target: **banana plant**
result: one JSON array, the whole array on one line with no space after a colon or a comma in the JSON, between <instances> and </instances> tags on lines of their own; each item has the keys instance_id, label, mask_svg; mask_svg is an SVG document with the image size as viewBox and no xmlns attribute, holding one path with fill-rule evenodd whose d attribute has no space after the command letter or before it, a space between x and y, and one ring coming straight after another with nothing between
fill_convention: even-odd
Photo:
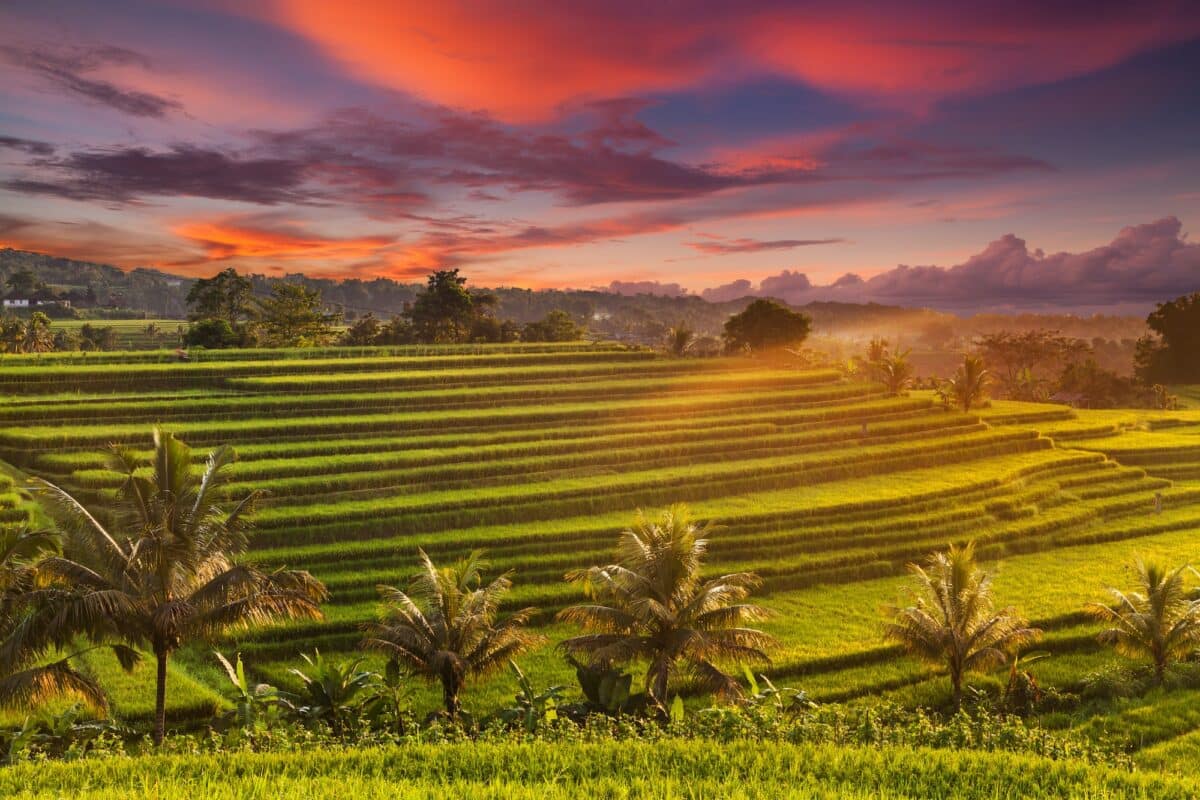
<instances>
[{"instance_id":1,"label":"banana plant","mask_svg":"<svg viewBox=\"0 0 1200 800\"><path fill-rule=\"evenodd\" d=\"M565 687L558 685L553 686L541 692L536 691L532 683L515 662L510 660L509 665L517 681L520 690L515 698L516 706L499 712L498 716L508 724L521 723L526 731L534 733L542 722L551 723L558 719L557 706Z\"/></svg>"},{"instance_id":2,"label":"banana plant","mask_svg":"<svg viewBox=\"0 0 1200 800\"><path fill-rule=\"evenodd\" d=\"M234 664L218 651L214 651L227 676L230 686L230 696L234 706L231 716L238 726L245 728L253 726L266 717L277 708L279 701L279 694L276 688L265 683L251 684L247 677L240 653L236 655Z\"/></svg>"},{"instance_id":3,"label":"banana plant","mask_svg":"<svg viewBox=\"0 0 1200 800\"><path fill-rule=\"evenodd\" d=\"M301 681L302 691L297 693L279 692L279 701L282 707L298 719L308 724L321 723L328 725L334 735L342 735L360 703L360 696L376 678L376 673L360 669L362 658L347 662L327 661L317 649L312 656L301 654L308 667L308 672L295 668L288 670Z\"/></svg>"}]
</instances>

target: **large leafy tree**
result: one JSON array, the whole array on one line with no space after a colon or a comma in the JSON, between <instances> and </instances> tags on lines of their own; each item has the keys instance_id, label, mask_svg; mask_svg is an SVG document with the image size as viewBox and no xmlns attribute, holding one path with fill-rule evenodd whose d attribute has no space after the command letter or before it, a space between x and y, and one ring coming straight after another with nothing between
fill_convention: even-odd
<instances>
[{"instance_id":1,"label":"large leafy tree","mask_svg":"<svg viewBox=\"0 0 1200 800\"><path fill-rule=\"evenodd\" d=\"M510 575L504 574L484 584L483 573L487 566L478 550L464 560L450 566L438 568L423 551L420 551L421 570L410 580L407 591L386 585L378 587L383 600L380 621L366 625L363 647L379 652L414 674L442 684L445 709L450 718L457 717L460 707L459 695L467 680L503 668L508 660L542 641L542 637L528 631L526 625L537 609L525 608L500 620L498 607L511 588Z\"/></svg>"},{"instance_id":2,"label":"large leafy tree","mask_svg":"<svg viewBox=\"0 0 1200 800\"><path fill-rule=\"evenodd\" d=\"M168 661L173 652L189 641L209 641L230 630L288 618L321 619L319 604L327 596L324 586L305 571L266 571L238 560L247 549L248 519L258 493L251 493L226 510L218 503L226 467L235 457L228 446L213 451L202 467L194 463L190 448L170 434L155 429L153 458L147 475L132 450L113 450L110 467L125 474L118 505L104 522L64 490L41 480L36 485L63 529L63 554L43 558L35 565L36 581L24 600L33 610L15 645L22 651L36 654L67 645L81 635L97 644L118 642L130 648L150 649L157 662L154 740L160 743L164 735Z\"/></svg>"},{"instance_id":3,"label":"large leafy tree","mask_svg":"<svg viewBox=\"0 0 1200 800\"><path fill-rule=\"evenodd\" d=\"M1148 657L1153 665L1156 681L1161 684L1168 666L1173 661L1187 656L1200 647L1200 600L1194 599L1185 584L1186 566L1170 569L1157 564L1138 561L1136 565L1137 589L1127 593L1115 588L1109 589L1114 601L1111 605L1092 603L1087 606L1088 612L1109 627L1100 633L1100 641L1114 647L1118 653L1134 658Z\"/></svg>"},{"instance_id":4,"label":"large leafy tree","mask_svg":"<svg viewBox=\"0 0 1200 800\"><path fill-rule=\"evenodd\" d=\"M1063 336L1058 331L1037 329L1017 332L1004 331L982 335L977 342L979 354L998 384L998 389L1011 399L1035 401L1045 400L1053 380L1069 364L1078 360L1088 352L1088 344L1082 340Z\"/></svg>"},{"instance_id":5,"label":"large leafy tree","mask_svg":"<svg viewBox=\"0 0 1200 800\"><path fill-rule=\"evenodd\" d=\"M190 310L189 318L195 321L210 319L225 320L234 331L253 318L254 306L253 285L250 279L240 275L232 268L227 268L210 278L198 280L189 290L186 301Z\"/></svg>"},{"instance_id":6,"label":"large leafy tree","mask_svg":"<svg viewBox=\"0 0 1200 800\"><path fill-rule=\"evenodd\" d=\"M742 692L737 680L723 671L722 664L745 661L769 661L766 651L775 643L771 636L747 624L766 618L767 612L759 606L744 602L760 579L749 573L736 573L705 580L701 573L711 527L696 524L685 505L674 505L654 521L639 512L634 524L619 536L615 563L568 573L567 579L582 586L588 601L563 610L557 618L581 625L588 633L565 640L561 645L569 654L586 656L592 666L608 666L640 661L648 662L645 684L651 700L665 707L672 681L682 674L701 687L727 699L739 699Z\"/></svg>"},{"instance_id":7,"label":"large leafy tree","mask_svg":"<svg viewBox=\"0 0 1200 800\"><path fill-rule=\"evenodd\" d=\"M908 652L931 664L946 667L950 678L955 706L961 706L963 677L969 672L992 669L1006 664L1011 654L1041 637L1041 631L1032 627L1011 607L995 610L991 578L976 563L973 543L963 547L951 546L947 551L932 553L924 566L909 564L909 570L915 579L914 604L893 610L885 628L885 636Z\"/></svg>"},{"instance_id":8,"label":"large leafy tree","mask_svg":"<svg viewBox=\"0 0 1200 800\"><path fill-rule=\"evenodd\" d=\"M577 324L568 312L556 309L548 313L542 320L528 323L521 329L521 340L529 342L557 342L576 341L584 335L584 328Z\"/></svg>"},{"instance_id":9,"label":"large leafy tree","mask_svg":"<svg viewBox=\"0 0 1200 800\"><path fill-rule=\"evenodd\" d=\"M319 289L307 287L301 284L281 282L273 285L271 296L261 302L259 327L261 343L269 347L309 347L327 344L336 337L335 327L341 320L341 314L324 312L322 295Z\"/></svg>"},{"instance_id":10,"label":"large leafy tree","mask_svg":"<svg viewBox=\"0 0 1200 800\"><path fill-rule=\"evenodd\" d=\"M428 276L427 285L417 296L405 313L411 323L413 335L419 341L425 343L452 343L468 341L479 317L487 315L495 304L495 297L491 295L474 293L466 288L466 278L460 275L457 269L436 271Z\"/></svg>"},{"instance_id":11,"label":"large leafy tree","mask_svg":"<svg viewBox=\"0 0 1200 800\"><path fill-rule=\"evenodd\" d=\"M811 331L811 319L805 314L793 311L785 306L772 300L759 298L753 301L741 312L730 317L725 323L723 336L728 350L735 352L747 350L754 352L777 350L787 347L794 348L800 346Z\"/></svg>"},{"instance_id":12,"label":"large leafy tree","mask_svg":"<svg viewBox=\"0 0 1200 800\"><path fill-rule=\"evenodd\" d=\"M1189 383L1200 382L1200 317L1200 292L1194 292L1157 306L1147 319L1147 325L1157 336L1148 336L1138 340L1135 358L1135 372L1140 379L1147 383Z\"/></svg>"}]
</instances>

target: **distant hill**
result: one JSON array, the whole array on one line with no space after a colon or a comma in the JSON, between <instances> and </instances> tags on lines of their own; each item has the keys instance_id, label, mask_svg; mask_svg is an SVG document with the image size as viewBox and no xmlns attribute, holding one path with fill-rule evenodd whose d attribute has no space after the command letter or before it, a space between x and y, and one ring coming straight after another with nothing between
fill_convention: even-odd
<instances>
[{"instance_id":1,"label":"distant hill","mask_svg":"<svg viewBox=\"0 0 1200 800\"><path fill-rule=\"evenodd\" d=\"M746 297L719 303L709 302L698 296L624 295L598 290L537 290L503 287L489 290L498 295L498 315L522 323L540 319L552 310L563 309L587 324L594 334L629 341L660 342L668 326L683 322L702 335L718 335L726 318L744 308L752 298ZM1144 330L1144 321L1131 317L1078 317L1067 315L980 315L965 319L943 312L874 304L816 302L796 307L812 316L816 335L861 338L880 335L905 343L938 347L947 341L1003 327L1020 328L1047 327L1089 340L1098 337L1115 340L1137 338ZM27 268L49 285L62 289L93 289L99 307L118 306L134 315L170 319L187 317L186 296L195 279L152 269L140 268L128 271L112 266L5 248L0 251L0 286L11 273ZM420 283L403 283L386 278L330 280L295 274L280 278L251 274L256 293L266 297L274 283L284 280L319 288L327 303L352 319L370 313L383 319L399 314L421 288Z\"/></svg>"}]
</instances>

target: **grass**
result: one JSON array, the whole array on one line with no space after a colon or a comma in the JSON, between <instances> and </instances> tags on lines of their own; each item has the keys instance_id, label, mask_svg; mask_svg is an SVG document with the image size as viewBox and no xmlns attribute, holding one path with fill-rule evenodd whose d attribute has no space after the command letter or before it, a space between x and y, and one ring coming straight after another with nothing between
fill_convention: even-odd
<instances>
[{"instance_id":1,"label":"grass","mask_svg":"<svg viewBox=\"0 0 1200 800\"><path fill-rule=\"evenodd\" d=\"M1039 797L1080 798L1190 798L1200 789L1192 776L1145 775L1014 754L781 744L764 748L753 742L714 743L669 739L656 742L626 742L531 744L461 743L279 754L236 754L216 760L211 756L155 756L94 762L24 765L0 772L0 793L15 800L69 796L77 798L161 797L258 798L287 796L311 798L413 798L435 796L550 799L582 796L681 798L956 798Z\"/></svg>"}]
</instances>

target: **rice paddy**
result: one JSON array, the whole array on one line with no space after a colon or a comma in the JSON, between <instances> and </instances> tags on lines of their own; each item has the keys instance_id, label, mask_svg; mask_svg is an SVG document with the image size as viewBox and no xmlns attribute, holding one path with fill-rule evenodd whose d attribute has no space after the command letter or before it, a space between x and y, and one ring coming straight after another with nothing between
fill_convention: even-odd
<instances>
[{"instance_id":1,"label":"rice paddy","mask_svg":"<svg viewBox=\"0 0 1200 800\"><path fill-rule=\"evenodd\" d=\"M1124 568L1138 554L1182 563L1200 556L1200 411L1094 412L1040 404L999 402L972 414L943 411L927 394L888 398L879 387L828 369L801 370L742 359L678 360L615 345L568 344L197 353L186 363L157 351L6 357L0 366L0 460L0 525L19 525L38 512L20 488L25 473L46 478L98 503L115 491L120 477L106 469L104 447L116 442L148 454L153 423L173 431L198 450L227 443L238 449L229 495L265 490L252 541L255 560L311 570L333 593L325 621L258 630L230 642L258 676L283 683L299 651L351 652L375 608L376 583L401 584L413 569L418 547L442 561L484 547L495 571L514 571L513 605L536 605L550 644L522 661L538 682L572 682L552 644L571 632L549 618L578 595L561 577L572 568L607 562L617 533L637 511L686 500L700 518L720 525L710 546L710 572L752 570L764 577L763 602L777 613L767 626L783 643L765 672L820 699L847 700L889 694L913 703L944 683L882 643L879 609L903 597L905 565L952 541L974 540L996 576L997 593L1047 630L1051 657L1033 668L1047 685L1070 685L1104 654L1079 609L1128 577ZM204 652L192 652L173 666L172 716L178 724L210 712L222 703ZM97 656L82 666L112 690L116 713L135 720L146 716L154 685L148 668L130 678ZM1195 753L1200 717L1180 711L1164 734L1138 738L1147 764L1167 763L1173 747ZM466 706L485 710L513 694L512 678L504 676L469 688Z\"/></svg>"}]
</instances>

